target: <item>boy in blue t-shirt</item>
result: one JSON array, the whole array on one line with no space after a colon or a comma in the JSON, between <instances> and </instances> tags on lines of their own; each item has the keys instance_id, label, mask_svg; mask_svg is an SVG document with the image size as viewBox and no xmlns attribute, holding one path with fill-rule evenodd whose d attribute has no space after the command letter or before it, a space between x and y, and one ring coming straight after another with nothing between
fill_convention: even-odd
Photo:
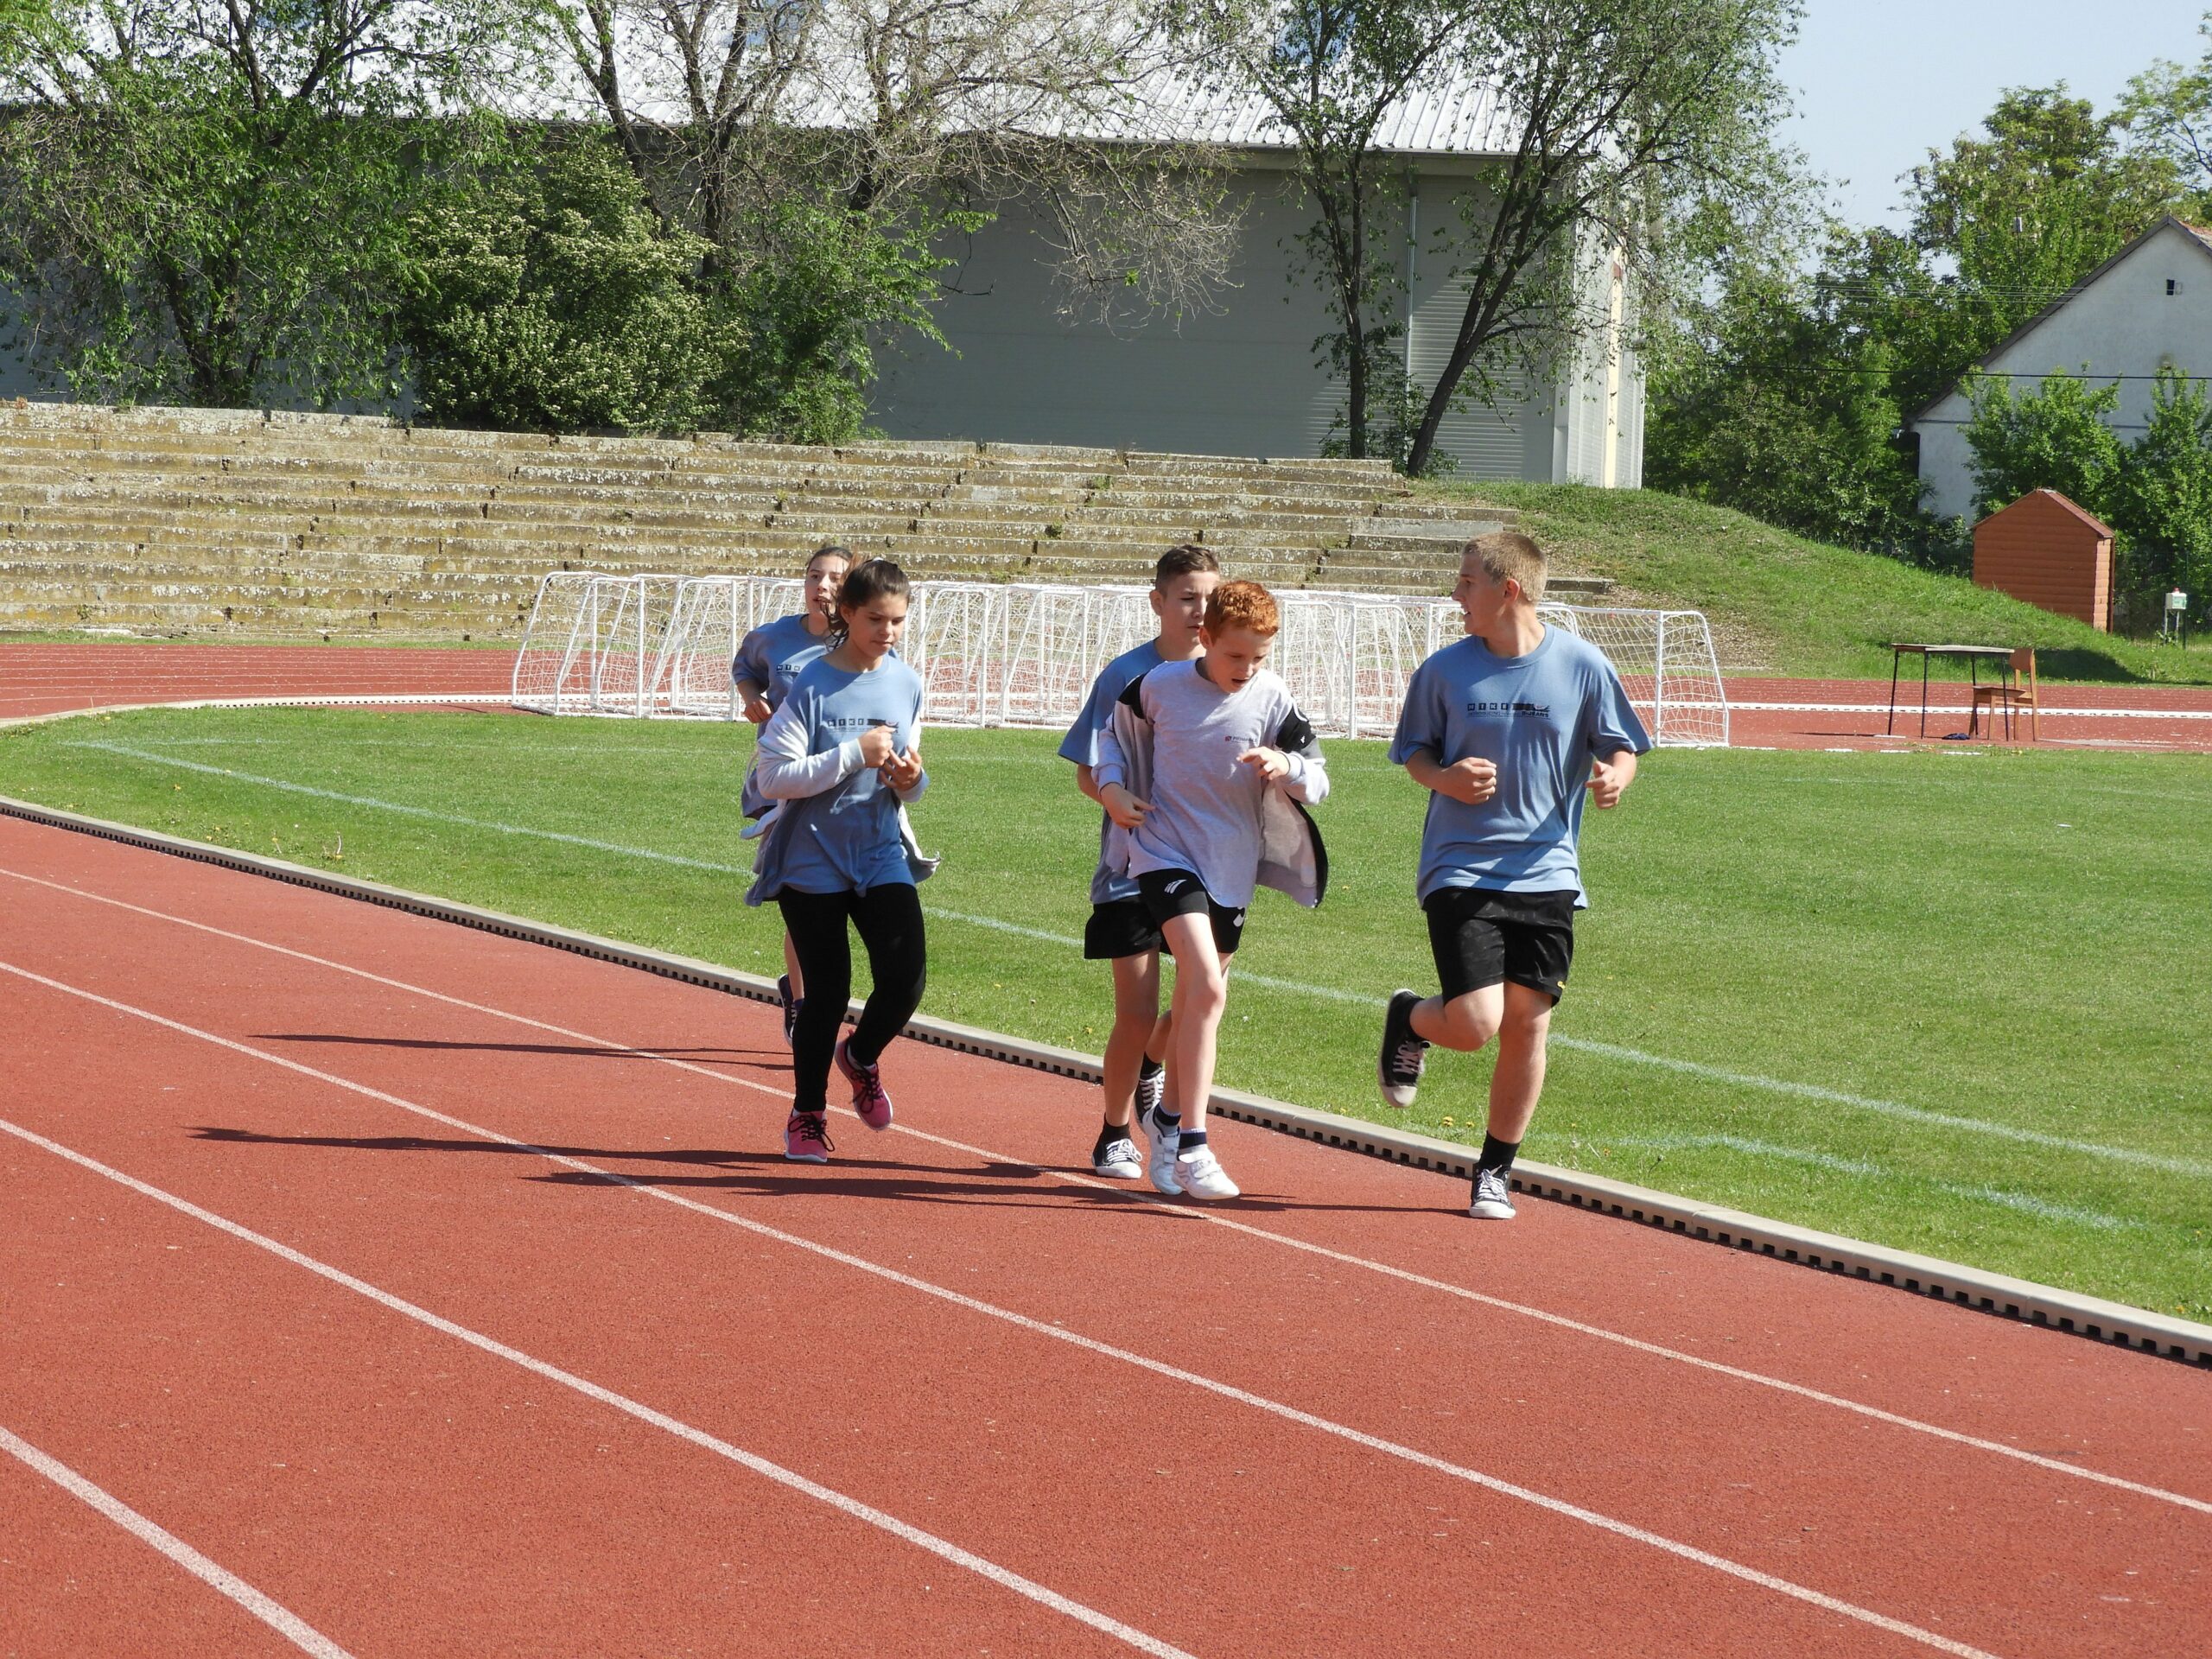
<instances>
[{"instance_id":1,"label":"boy in blue t-shirt","mask_svg":"<svg viewBox=\"0 0 2212 1659\"><path fill-rule=\"evenodd\" d=\"M1112 1179L1135 1179L1146 1170L1131 1134L1132 1119L1161 1104L1170 1020L1159 1010L1161 937L1140 895L1137 880L1123 870L1122 831L1102 810L1099 861L1090 885L1093 910L1084 932L1084 957L1110 962L1116 1017L1103 1053L1104 1117L1092 1154L1095 1173ZM1111 726L1118 701L1128 685L1161 664L1190 660L1204 652L1200 632L1208 598L1219 582L1219 561L1209 549L1181 543L1158 558L1150 603L1160 625L1157 638L1115 658L1096 677L1085 704L1058 750L1077 766L1078 788L1094 802L1100 798L1096 777L1101 734Z\"/></svg>"},{"instance_id":2,"label":"boy in blue t-shirt","mask_svg":"<svg viewBox=\"0 0 2212 1659\"><path fill-rule=\"evenodd\" d=\"M1408 988L1393 994L1386 1017L1377 1075L1385 1102L1402 1109L1412 1103L1430 1044L1471 1052L1497 1037L1498 1050L1470 1213L1478 1218L1511 1219L1510 1167L1541 1093L1550 1014L1567 985L1575 909L1586 906L1576 847L1586 793L1603 810L1617 804L1651 743L1614 668L1594 646L1538 619L1546 573L1542 550L1527 536L1508 531L1476 538L1465 550L1453 596L1463 610L1467 638L1430 656L1414 673L1389 757L1430 792L1417 885L1443 995L1425 999Z\"/></svg>"}]
</instances>

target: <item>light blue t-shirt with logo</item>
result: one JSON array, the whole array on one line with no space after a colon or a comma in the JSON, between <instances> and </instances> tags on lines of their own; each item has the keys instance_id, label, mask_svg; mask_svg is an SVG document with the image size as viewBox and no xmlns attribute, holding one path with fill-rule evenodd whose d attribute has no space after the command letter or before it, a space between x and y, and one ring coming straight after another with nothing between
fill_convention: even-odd
<instances>
[{"instance_id":1,"label":"light blue t-shirt with logo","mask_svg":"<svg viewBox=\"0 0 2212 1659\"><path fill-rule=\"evenodd\" d=\"M918 740L925 688L916 671L893 656L866 672L855 672L820 659L803 668L775 715L762 729L756 768L762 791L781 804L762 842L747 902L756 904L787 888L804 893L866 892L879 886L915 883L900 817L901 802L917 799L926 787L926 774L902 796L860 760L859 738L873 726L888 726L896 752L911 750Z\"/></svg>"},{"instance_id":2,"label":"light blue t-shirt with logo","mask_svg":"<svg viewBox=\"0 0 2212 1659\"><path fill-rule=\"evenodd\" d=\"M1101 734L1111 726L1117 702L1129 683L1163 663L1156 639L1138 645L1110 660L1094 680L1088 699L1057 751L1063 759L1096 769L1100 763L1099 748ZM1118 850L1126 834L1101 809L1100 859L1090 884L1091 903L1100 905L1135 899L1141 891L1135 877L1122 872L1127 857Z\"/></svg>"},{"instance_id":3,"label":"light blue t-shirt with logo","mask_svg":"<svg viewBox=\"0 0 2212 1659\"><path fill-rule=\"evenodd\" d=\"M808 613L801 612L780 617L749 632L741 642L732 664L733 679L746 681L761 688L772 709L781 705L801 670L826 652L831 644L826 636L814 633L808 627Z\"/></svg>"},{"instance_id":4,"label":"light blue t-shirt with logo","mask_svg":"<svg viewBox=\"0 0 2212 1659\"><path fill-rule=\"evenodd\" d=\"M1497 791L1489 801L1471 806L1432 791L1424 826L1417 891L1423 903L1439 889L1459 887L1516 892L1574 892L1577 908L1585 906L1577 844L1592 760L1623 750L1643 753L1651 744L1614 667L1596 647L1575 635L1549 626L1535 649L1517 658L1499 657L1471 635L1426 658L1412 677L1389 757L1400 766L1424 748L1445 766L1471 756L1490 760L1497 768Z\"/></svg>"}]
</instances>

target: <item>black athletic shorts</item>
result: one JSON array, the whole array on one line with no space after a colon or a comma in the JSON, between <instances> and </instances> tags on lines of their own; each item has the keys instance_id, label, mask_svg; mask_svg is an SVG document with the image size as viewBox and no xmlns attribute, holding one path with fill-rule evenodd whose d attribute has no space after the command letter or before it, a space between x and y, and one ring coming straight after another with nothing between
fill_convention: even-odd
<instances>
[{"instance_id":1,"label":"black athletic shorts","mask_svg":"<svg viewBox=\"0 0 2212 1659\"><path fill-rule=\"evenodd\" d=\"M1177 914L1208 914L1217 955L1226 957L1238 950L1246 919L1245 909L1225 907L1215 902L1198 876L1188 871L1173 868L1141 873L1138 878L1142 900L1156 928L1163 930L1167 920Z\"/></svg>"},{"instance_id":2,"label":"black athletic shorts","mask_svg":"<svg viewBox=\"0 0 2212 1659\"><path fill-rule=\"evenodd\" d=\"M1141 896L1095 905L1084 930L1084 955L1085 960L1118 960L1161 950L1163 942L1158 926Z\"/></svg>"},{"instance_id":3,"label":"black athletic shorts","mask_svg":"<svg viewBox=\"0 0 2212 1659\"><path fill-rule=\"evenodd\" d=\"M1447 887L1433 893L1424 904L1433 957L1443 995L1447 1000L1509 981L1547 993L1555 1003L1566 988L1573 948L1573 924L1575 893L1572 891L1522 893Z\"/></svg>"}]
</instances>

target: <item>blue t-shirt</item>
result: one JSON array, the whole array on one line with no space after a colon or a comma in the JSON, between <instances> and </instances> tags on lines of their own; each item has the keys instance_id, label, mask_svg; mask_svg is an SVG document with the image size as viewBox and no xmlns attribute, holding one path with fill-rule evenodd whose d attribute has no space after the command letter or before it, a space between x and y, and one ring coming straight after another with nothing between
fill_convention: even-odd
<instances>
[{"instance_id":1,"label":"blue t-shirt","mask_svg":"<svg viewBox=\"0 0 2212 1659\"><path fill-rule=\"evenodd\" d=\"M782 801L756 864L753 902L787 888L810 893L868 891L878 886L915 883L899 822L900 798L872 767L861 766L817 794ZM800 671L773 722L796 722L804 734L806 753L817 755L837 749L880 723L893 727L895 750L908 751L917 741L923 702L923 683L911 666L888 657L872 671L860 674L818 659Z\"/></svg>"},{"instance_id":2,"label":"blue t-shirt","mask_svg":"<svg viewBox=\"0 0 2212 1659\"><path fill-rule=\"evenodd\" d=\"M749 632L741 644L732 665L732 679L742 679L761 688L772 709L781 705L801 670L827 652L830 643L826 636L815 634L807 627L808 613L801 612L779 618Z\"/></svg>"},{"instance_id":3,"label":"blue t-shirt","mask_svg":"<svg viewBox=\"0 0 2212 1659\"><path fill-rule=\"evenodd\" d=\"M1533 651L1516 658L1499 658L1472 635L1433 654L1413 674L1389 757L1402 766L1418 750L1427 749L1444 766L1471 756L1488 759L1497 767L1497 792L1484 804L1471 806L1432 791L1425 822L1417 891L1422 902L1442 887L1463 887L1517 892L1574 892L1578 908L1585 904L1576 845L1593 760L1624 749L1643 753L1651 746L1616 671L1598 649L1579 637L1551 626Z\"/></svg>"},{"instance_id":4,"label":"blue t-shirt","mask_svg":"<svg viewBox=\"0 0 2212 1659\"><path fill-rule=\"evenodd\" d=\"M1118 700L1129 683L1163 662L1155 639L1137 646L1113 658L1096 677L1085 703L1058 748L1059 756L1074 763L1096 768L1099 763L1099 735L1112 721ZM1090 883L1090 899L1095 906L1137 898L1140 893L1135 877L1119 873L1127 861L1118 852L1124 834L1101 809L1100 860Z\"/></svg>"}]
</instances>

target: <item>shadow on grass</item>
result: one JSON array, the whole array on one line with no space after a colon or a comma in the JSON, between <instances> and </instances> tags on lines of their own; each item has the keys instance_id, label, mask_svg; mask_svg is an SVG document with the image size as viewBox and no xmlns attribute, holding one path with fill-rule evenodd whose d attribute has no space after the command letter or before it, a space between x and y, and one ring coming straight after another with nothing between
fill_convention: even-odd
<instances>
[{"instance_id":1,"label":"shadow on grass","mask_svg":"<svg viewBox=\"0 0 2212 1659\"><path fill-rule=\"evenodd\" d=\"M553 1156L632 1164L620 1173L562 1169L528 1178L539 1184L622 1190L626 1186L726 1192L751 1197L842 1194L855 1198L1071 1210L1110 1208L1154 1211L1166 1217L1182 1207L1160 1199L1142 1185L1105 1187L1088 1185L1088 1168L1043 1166L1007 1161L990 1161L971 1173L890 1160L839 1156L828 1166L791 1164L779 1151L717 1148L626 1149L409 1135L362 1137L275 1135L220 1126L197 1126L192 1132L198 1140L237 1145L311 1147L378 1152ZM1240 1201L1212 1208L1243 1213L1325 1211L1392 1213L1429 1211L1433 1205L1303 1202L1248 1192ZM711 1166L719 1173L654 1173L636 1165Z\"/></svg>"}]
</instances>

